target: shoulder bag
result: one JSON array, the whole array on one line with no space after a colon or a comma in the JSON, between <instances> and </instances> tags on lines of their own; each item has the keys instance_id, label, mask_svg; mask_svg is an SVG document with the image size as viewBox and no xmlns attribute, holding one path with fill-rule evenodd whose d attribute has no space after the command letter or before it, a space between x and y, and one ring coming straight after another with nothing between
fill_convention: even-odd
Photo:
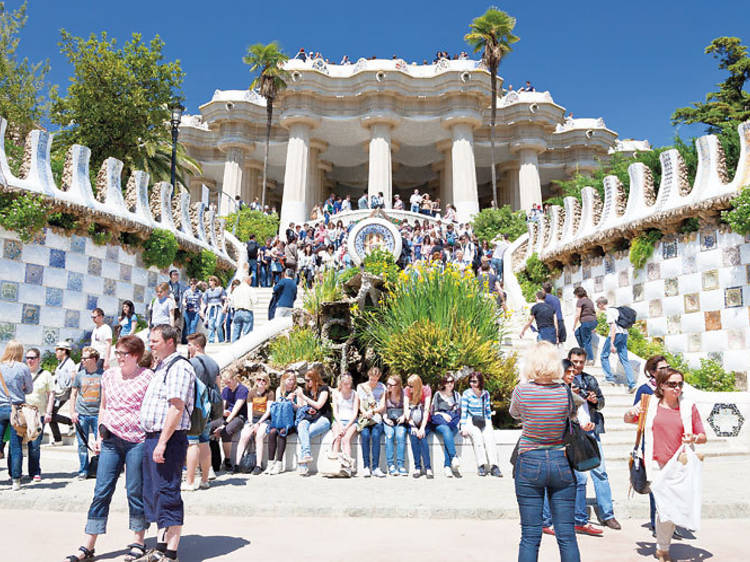
<instances>
[{"instance_id":1,"label":"shoulder bag","mask_svg":"<svg viewBox=\"0 0 750 562\"><path fill-rule=\"evenodd\" d=\"M641 440L643 436L651 395L643 394L641 398L641 412L638 423L635 443L633 451L631 451L628 463L629 467L630 489L639 494L646 494L650 492L650 486L647 478L645 464L641 447Z\"/></svg>"},{"instance_id":2,"label":"shoulder bag","mask_svg":"<svg viewBox=\"0 0 750 562\"><path fill-rule=\"evenodd\" d=\"M22 439L25 444L36 439L42 430L41 421L37 407L26 403L18 405L12 403L12 398L3 376L2 371L0 371L0 383L11 404L11 410L10 421L13 428Z\"/></svg>"},{"instance_id":3,"label":"shoulder bag","mask_svg":"<svg viewBox=\"0 0 750 562\"><path fill-rule=\"evenodd\" d=\"M579 472L585 472L597 467L601 464L601 459L597 440L581 428L579 424L571 419L571 415L575 410L572 393L568 386L564 384L568 396L569 408L567 423L564 430L563 437L563 441L565 445L566 455L571 466L575 470Z\"/></svg>"}]
</instances>

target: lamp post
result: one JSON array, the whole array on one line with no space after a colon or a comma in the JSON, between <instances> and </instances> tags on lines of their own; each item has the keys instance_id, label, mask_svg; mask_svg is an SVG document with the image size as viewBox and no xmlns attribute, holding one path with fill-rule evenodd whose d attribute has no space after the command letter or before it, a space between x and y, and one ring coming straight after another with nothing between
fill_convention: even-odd
<instances>
[{"instance_id":1,"label":"lamp post","mask_svg":"<svg viewBox=\"0 0 750 562\"><path fill-rule=\"evenodd\" d=\"M181 121L182 112L186 109L179 103L175 103L171 108L171 118L170 122L171 124L172 142L171 165L171 183L173 187L173 195L175 192L176 186L175 182L176 166L176 161L177 143L179 132L179 125Z\"/></svg>"}]
</instances>

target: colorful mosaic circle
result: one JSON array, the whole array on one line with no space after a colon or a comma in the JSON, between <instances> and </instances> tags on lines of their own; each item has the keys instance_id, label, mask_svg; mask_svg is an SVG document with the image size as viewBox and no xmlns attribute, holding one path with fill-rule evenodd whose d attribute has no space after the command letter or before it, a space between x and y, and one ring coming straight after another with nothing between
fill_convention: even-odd
<instances>
[{"instance_id":1,"label":"colorful mosaic circle","mask_svg":"<svg viewBox=\"0 0 750 562\"><path fill-rule=\"evenodd\" d=\"M396 260L400 256L402 245L400 232L390 221L380 218L370 218L358 222L351 232L348 241L348 253L355 264L360 264L367 255L378 249L390 252Z\"/></svg>"}]
</instances>

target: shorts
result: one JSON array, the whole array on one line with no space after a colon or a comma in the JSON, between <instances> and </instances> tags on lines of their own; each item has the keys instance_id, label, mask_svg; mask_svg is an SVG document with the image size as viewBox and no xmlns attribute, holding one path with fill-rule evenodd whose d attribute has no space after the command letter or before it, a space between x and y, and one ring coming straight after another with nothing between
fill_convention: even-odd
<instances>
[{"instance_id":1,"label":"shorts","mask_svg":"<svg viewBox=\"0 0 750 562\"><path fill-rule=\"evenodd\" d=\"M187 438L189 445L193 445L197 443L208 443L210 439L209 425L207 424L202 433L196 436L189 435Z\"/></svg>"}]
</instances>

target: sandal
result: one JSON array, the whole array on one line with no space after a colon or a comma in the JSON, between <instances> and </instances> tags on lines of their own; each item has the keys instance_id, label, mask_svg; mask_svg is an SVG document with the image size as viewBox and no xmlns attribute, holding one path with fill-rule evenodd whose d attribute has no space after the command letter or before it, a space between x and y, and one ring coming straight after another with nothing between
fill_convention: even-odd
<instances>
[{"instance_id":1,"label":"sandal","mask_svg":"<svg viewBox=\"0 0 750 562\"><path fill-rule=\"evenodd\" d=\"M135 543L127 545L128 551L123 559L127 562L132 562L146 555L146 550L145 545Z\"/></svg>"},{"instance_id":2,"label":"sandal","mask_svg":"<svg viewBox=\"0 0 750 562\"><path fill-rule=\"evenodd\" d=\"M89 550L89 549L81 545L78 550L84 554L84 558L80 558L77 554L73 554L66 557L65 562L71 562L90 561L94 560L94 549Z\"/></svg>"}]
</instances>

